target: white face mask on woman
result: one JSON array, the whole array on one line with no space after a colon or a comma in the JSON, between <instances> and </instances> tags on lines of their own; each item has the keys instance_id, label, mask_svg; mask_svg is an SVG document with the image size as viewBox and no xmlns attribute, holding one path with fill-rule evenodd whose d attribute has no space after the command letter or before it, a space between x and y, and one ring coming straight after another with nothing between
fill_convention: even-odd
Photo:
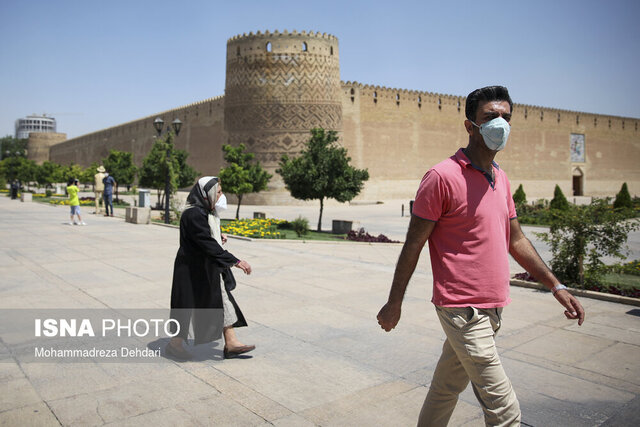
<instances>
[{"instance_id":1,"label":"white face mask on woman","mask_svg":"<svg viewBox=\"0 0 640 427\"><path fill-rule=\"evenodd\" d=\"M227 210L227 200L225 194L222 194L218 199L215 204L215 209L217 212L221 212Z\"/></svg>"},{"instance_id":2,"label":"white face mask on woman","mask_svg":"<svg viewBox=\"0 0 640 427\"><path fill-rule=\"evenodd\" d=\"M511 126L506 120L501 117L497 117L479 126L472 121L471 122L472 124L480 129L480 133L483 137L485 144L490 150L499 151L505 148L510 131Z\"/></svg>"}]
</instances>

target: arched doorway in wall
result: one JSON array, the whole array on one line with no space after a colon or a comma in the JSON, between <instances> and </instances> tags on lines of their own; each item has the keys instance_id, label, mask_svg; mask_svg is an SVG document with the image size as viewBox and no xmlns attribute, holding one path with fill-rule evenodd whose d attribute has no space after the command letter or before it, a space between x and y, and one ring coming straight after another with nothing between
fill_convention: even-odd
<instances>
[{"instance_id":1,"label":"arched doorway in wall","mask_svg":"<svg viewBox=\"0 0 640 427\"><path fill-rule=\"evenodd\" d=\"M572 187L573 189L573 196L584 196L584 174L580 167L574 167L572 175L573 183Z\"/></svg>"}]
</instances>

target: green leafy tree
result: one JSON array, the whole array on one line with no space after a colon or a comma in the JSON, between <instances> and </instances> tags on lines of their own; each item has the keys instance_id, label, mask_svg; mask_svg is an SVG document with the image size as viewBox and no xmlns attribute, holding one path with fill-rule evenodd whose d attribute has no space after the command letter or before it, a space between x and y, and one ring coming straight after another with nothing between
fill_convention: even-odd
<instances>
[{"instance_id":1,"label":"green leafy tree","mask_svg":"<svg viewBox=\"0 0 640 427\"><path fill-rule=\"evenodd\" d=\"M177 162L178 172L178 188L189 187L193 185L196 179L200 174L198 171L191 166L187 164L187 158L189 157L189 153L186 150L174 149L174 156Z\"/></svg>"},{"instance_id":2,"label":"green leafy tree","mask_svg":"<svg viewBox=\"0 0 640 427\"><path fill-rule=\"evenodd\" d=\"M103 159L103 164L108 173L112 176L116 182L116 201L119 200L119 185L131 185L135 180L137 169L133 161L133 153L115 150L111 150L107 158Z\"/></svg>"},{"instance_id":3,"label":"green leafy tree","mask_svg":"<svg viewBox=\"0 0 640 427\"><path fill-rule=\"evenodd\" d=\"M554 196L550 203L550 208L555 210L566 211L570 209L569 203L568 202L562 191L558 185L556 185L554 191Z\"/></svg>"},{"instance_id":4,"label":"green leafy tree","mask_svg":"<svg viewBox=\"0 0 640 427\"><path fill-rule=\"evenodd\" d=\"M316 199L320 201L320 211L317 230L321 231L324 198L332 198L342 203L351 200L358 195L369 176L367 169L357 169L350 165L351 158L347 154L347 150L335 144L338 138L336 131L326 131L321 128L313 128L309 139L299 157L290 160L287 155L282 156L277 172L281 175L287 188L295 199L312 200Z\"/></svg>"},{"instance_id":5,"label":"green leafy tree","mask_svg":"<svg viewBox=\"0 0 640 427\"><path fill-rule=\"evenodd\" d=\"M3 159L0 163L0 174L5 180L10 182L17 179L19 181L23 184L28 184L33 181L36 181L37 166L34 161L26 159L25 157L19 156L11 156Z\"/></svg>"},{"instance_id":6,"label":"green leafy tree","mask_svg":"<svg viewBox=\"0 0 640 427\"><path fill-rule=\"evenodd\" d=\"M69 165L63 165L61 168L62 176L62 180L66 183L73 179L78 179L80 182L80 177L84 174L84 169L80 166L73 163Z\"/></svg>"},{"instance_id":7,"label":"green leafy tree","mask_svg":"<svg viewBox=\"0 0 640 427\"><path fill-rule=\"evenodd\" d=\"M604 263L600 260L606 256L615 257L625 259L624 251L629 232L637 230L639 225L637 220L627 220L622 213L610 210L609 199L594 199L590 205L570 207L566 210L555 210L548 233L535 233L551 246L552 254L551 268L559 279L564 282L584 286L586 279L597 283L604 271Z\"/></svg>"},{"instance_id":8,"label":"green leafy tree","mask_svg":"<svg viewBox=\"0 0 640 427\"><path fill-rule=\"evenodd\" d=\"M225 192L236 195L238 201L236 213L236 219L239 219L239 212L243 196L246 194L259 192L265 190L272 175L262 168L259 162L252 163L255 157L253 153L245 152L245 144L234 147L226 143L222 148L225 161L229 166L220 170L220 178Z\"/></svg>"},{"instance_id":9,"label":"green leafy tree","mask_svg":"<svg viewBox=\"0 0 640 427\"><path fill-rule=\"evenodd\" d=\"M143 160L142 167L139 172L139 184L144 187L152 188L157 190L158 198L157 205L162 206L164 199L165 177L168 170L170 179L170 193L174 192L178 188L179 170L178 160L173 154L174 150L173 143L173 133L169 132L165 138L157 138L153 145L149 154Z\"/></svg>"},{"instance_id":10,"label":"green leafy tree","mask_svg":"<svg viewBox=\"0 0 640 427\"><path fill-rule=\"evenodd\" d=\"M613 204L614 209L619 211L624 210L628 210L633 209L633 205L631 197L626 182L624 182L620 190L617 194Z\"/></svg>"},{"instance_id":11,"label":"green leafy tree","mask_svg":"<svg viewBox=\"0 0 640 427\"><path fill-rule=\"evenodd\" d=\"M17 139L11 136L6 136L0 139L0 158L4 159L8 157L26 157L27 139Z\"/></svg>"},{"instance_id":12,"label":"green leafy tree","mask_svg":"<svg viewBox=\"0 0 640 427\"><path fill-rule=\"evenodd\" d=\"M93 187L95 191L95 176L98 167L101 163L94 161L91 165L84 169L79 179L80 182L92 184L92 189Z\"/></svg>"},{"instance_id":13,"label":"green leafy tree","mask_svg":"<svg viewBox=\"0 0 640 427\"><path fill-rule=\"evenodd\" d=\"M42 165L38 166L36 173L36 180L38 184L47 188L51 187L55 183L64 181L63 174L63 169L59 164L48 161L44 161Z\"/></svg>"},{"instance_id":14,"label":"green leafy tree","mask_svg":"<svg viewBox=\"0 0 640 427\"><path fill-rule=\"evenodd\" d=\"M517 205L526 204L527 200L526 199L526 195L523 189L523 185L521 184L520 184L513 196L514 203Z\"/></svg>"}]
</instances>

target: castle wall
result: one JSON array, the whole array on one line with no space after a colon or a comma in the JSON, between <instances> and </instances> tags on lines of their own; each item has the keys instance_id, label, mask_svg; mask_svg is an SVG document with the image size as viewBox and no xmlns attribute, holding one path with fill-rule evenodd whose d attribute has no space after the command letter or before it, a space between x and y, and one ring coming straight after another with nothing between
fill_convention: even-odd
<instances>
[{"instance_id":1,"label":"castle wall","mask_svg":"<svg viewBox=\"0 0 640 427\"><path fill-rule=\"evenodd\" d=\"M468 136L463 125L465 97L371 86L353 82L342 82L343 122L342 142L349 151L355 166L369 169L370 178L359 198L363 200L380 200L394 198L413 198L419 182L428 168L450 156L459 148L467 145ZM496 160L508 174L514 190L522 183L529 200L552 196L555 185L559 184L567 196L573 195L573 174L582 174L584 195L595 196L614 195L626 180L632 194L640 194L640 135L636 127L640 120L575 112L520 104L515 104L510 137L505 150L497 155ZM581 162L571 162L571 134L584 135L585 159Z\"/></svg>"},{"instance_id":2,"label":"castle wall","mask_svg":"<svg viewBox=\"0 0 640 427\"><path fill-rule=\"evenodd\" d=\"M339 143L346 147L355 167L368 169L371 177L356 200L412 199L423 174L433 165L452 155L459 148L467 145L468 136L463 125L465 97L375 86L340 81L338 39L330 34L277 31L237 36L228 40L225 96L213 98L153 115L66 141L50 147L50 159L61 164L75 163L86 166L107 156L111 149L133 152L137 166L149 152L156 134L152 123L159 116L168 124L178 117L183 123L182 131L175 141L176 146L189 152L188 162L202 174L215 175L224 167L221 148L226 142L235 145L244 143L273 177L266 192L247 195L244 200L249 204L288 204L303 203L290 197L281 179L275 172L282 154L295 156L309 137L309 129L316 127L339 131ZM639 119L592 114L519 104L515 104L512 119L512 130L506 149L497 155L496 160L510 177L513 190L522 183L529 200L551 196L557 183L569 198L576 188L588 196L613 196L626 180L632 194L640 195L640 148Z\"/></svg>"},{"instance_id":3,"label":"castle wall","mask_svg":"<svg viewBox=\"0 0 640 427\"><path fill-rule=\"evenodd\" d=\"M51 147L50 159L59 164L75 163L85 167L108 156L110 149L132 152L135 164L139 166L150 151L157 134L153 126L153 122L157 116L164 120L166 127L177 117L183 122L181 133L173 140L177 148L186 150L191 154L186 161L202 174L217 174L223 165L222 152L221 148L224 141L223 123L224 101L223 97L217 97L153 115L69 140Z\"/></svg>"}]
</instances>

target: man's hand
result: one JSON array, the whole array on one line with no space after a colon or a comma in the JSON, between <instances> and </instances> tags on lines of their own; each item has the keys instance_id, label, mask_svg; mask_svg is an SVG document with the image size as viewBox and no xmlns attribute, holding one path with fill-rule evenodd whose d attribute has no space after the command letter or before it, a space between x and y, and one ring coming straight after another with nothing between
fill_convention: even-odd
<instances>
[{"instance_id":1,"label":"man's hand","mask_svg":"<svg viewBox=\"0 0 640 427\"><path fill-rule=\"evenodd\" d=\"M564 313L568 319L578 319L578 325L581 325L583 323L585 316L585 312L579 301L566 289L558 290L554 295L555 297L566 309Z\"/></svg>"},{"instance_id":2,"label":"man's hand","mask_svg":"<svg viewBox=\"0 0 640 427\"><path fill-rule=\"evenodd\" d=\"M221 234L221 240L223 245L228 241L227 236L225 234Z\"/></svg>"},{"instance_id":3,"label":"man's hand","mask_svg":"<svg viewBox=\"0 0 640 427\"><path fill-rule=\"evenodd\" d=\"M378 313L377 318L378 322L382 329L388 332L392 330L396 326L399 321L401 314L401 304L392 304L387 302Z\"/></svg>"}]
</instances>

